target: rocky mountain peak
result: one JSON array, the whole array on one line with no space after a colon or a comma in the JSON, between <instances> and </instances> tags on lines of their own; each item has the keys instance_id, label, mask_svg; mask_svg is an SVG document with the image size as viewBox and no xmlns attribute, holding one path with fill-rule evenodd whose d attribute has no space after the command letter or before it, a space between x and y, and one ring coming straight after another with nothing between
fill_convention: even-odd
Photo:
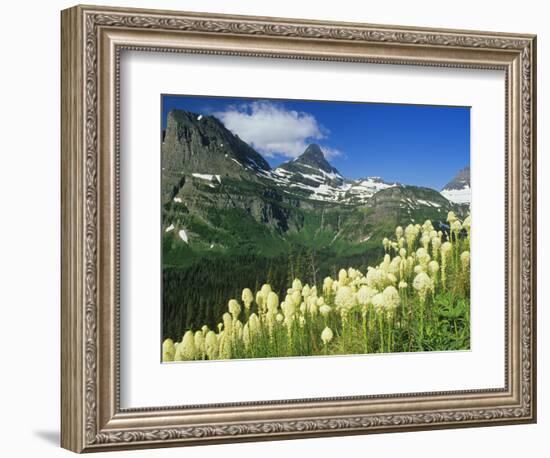
<instances>
[{"instance_id":1,"label":"rocky mountain peak","mask_svg":"<svg viewBox=\"0 0 550 458\"><path fill-rule=\"evenodd\" d=\"M444 186L443 190L456 190L463 189L470 186L470 167L466 166L458 172L456 176L448 183Z\"/></svg>"},{"instance_id":2,"label":"rocky mountain peak","mask_svg":"<svg viewBox=\"0 0 550 458\"><path fill-rule=\"evenodd\" d=\"M441 194L451 202L462 204L469 204L471 201L470 176L470 167L466 166L458 172L456 176L448 183L444 187Z\"/></svg>"},{"instance_id":3,"label":"rocky mountain peak","mask_svg":"<svg viewBox=\"0 0 550 458\"><path fill-rule=\"evenodd\" d=\"M344 181L344 179L337 169L330 164L326 159L319 145L315 144L310 144L300 156L293 160L282 164L275 170L278 174L292 175L291 181L296 181L316 187L324 185L340 186Z\"/></svg>"},{"instance_id":4,"label":"rocky mountain peak","mask_svg":"<svg viewBox=\"0 0 550 458\"><path fill-rule=\"evenodd\" d=\"M315 144L310 144L306 149L299 157L294 160L295 163L299 163L311 166L316 167L328 173L334 172L338 173L338 171L333 167L330 164L326 159L322 150L319 145Z\"/></svg>"}]
</instances>

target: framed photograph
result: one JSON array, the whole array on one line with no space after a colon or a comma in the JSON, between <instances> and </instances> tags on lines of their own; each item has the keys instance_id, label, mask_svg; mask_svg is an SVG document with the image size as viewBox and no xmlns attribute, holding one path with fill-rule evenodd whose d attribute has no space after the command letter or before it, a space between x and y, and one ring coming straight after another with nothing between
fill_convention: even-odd
<instances>
[{"instance_id":1,"label":"framed photograph","mask_svg":"<svg viewBox=\"0 0 550 458\"><path fill-rule=\"evenodd\" d=\"M81 452L536 422L536 143L536 37L528 35L83 6L62 11L62 447Z\"/></svg>"}]
</instances>

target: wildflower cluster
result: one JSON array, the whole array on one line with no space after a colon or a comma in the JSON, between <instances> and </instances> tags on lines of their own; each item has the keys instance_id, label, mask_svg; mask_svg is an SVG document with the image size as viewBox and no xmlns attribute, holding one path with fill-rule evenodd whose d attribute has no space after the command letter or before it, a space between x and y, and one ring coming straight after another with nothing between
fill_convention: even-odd
<instances>
[{"instance_id":1,"label":"wildflower cluster","mask_svg":"<svg viewBox=\"0 0 550 458\"><path fill-rule=\"evenodd\" d=\"M469 345L470 216L461 221L450 211L447 220L450 230L445 233L435 230L432 221L395 229L395 237L383 239L385 254L381 263L363 272L355 268L341 269L335 278L327 276L320 286L304 284L296 278L287 290L280 295L267 283L254 293L248 288L243 289L240 301L234 298L228 301L227 309L216 328L211 330L206 326L194 331L188 329L179 343L167 338L162 344L163 361L206 360L260 357L293 356L449 349Z\"/></svg>"}]
</instances>

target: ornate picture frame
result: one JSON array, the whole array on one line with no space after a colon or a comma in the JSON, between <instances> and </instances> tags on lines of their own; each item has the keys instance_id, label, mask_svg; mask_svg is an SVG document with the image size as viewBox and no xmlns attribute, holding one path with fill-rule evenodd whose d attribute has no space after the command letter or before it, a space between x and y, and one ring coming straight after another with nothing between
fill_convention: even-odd
<instances>
[{"instance_id":1,"label":"ornate picture frame","mask_svg":"<svg viewBox=\"0 0 550 458\"><path fill-rule=\"evenodd\" d=\"M61 354L62 366L62 404L61 445L71 451L82 452L263 440L526 423L536 422L536 36L527 35L238 16L86 6L76 6L62 12L62 254ZM347 396L332 398L128 409L120 408L119 293L120 266L119 237L120 55L124 50L222 55L480 69L495 69L505 71L506 150L505 293L505 388L447 392L404 393L376 396Z\"/></svg>"}]
</instances>

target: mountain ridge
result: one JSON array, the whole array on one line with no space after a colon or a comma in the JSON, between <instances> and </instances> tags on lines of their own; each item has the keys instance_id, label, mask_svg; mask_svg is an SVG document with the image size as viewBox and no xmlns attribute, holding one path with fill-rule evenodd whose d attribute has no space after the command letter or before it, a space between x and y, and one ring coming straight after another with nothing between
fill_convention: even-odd
<instances>
[{"instance_id":1,"label":"mountain ridge","mask_svg":"<svg viewBox=\"0 0 550 458\"><path fill-rule=\"evenodd\" d=\"M277 237L300 232L315 212L339 213L338 224L327 226L325 217L316 230L337 229L333 237L344 235L340 230L347 221L363 221L364 229L349 230L350 242L356 243L369 235L369 219L355 218L361 214L372 214L372 220L392 220L392 224L406 224L421 217L443 219L449 210L460 212L460 208L448 200L437 191L419 187L387 182L378 177L367 177L354 180L346 179L326 159L319 145L310 144L298 158L274 169L252 148L228 130L214 117L176 110L169 113L162 149L163 200L165 208L163 228L167 235L184 231L180 238L183 243L189 244L196 240L193 231L203 240L207 234L219 234L215 237L210 236L208 246L223 239L220 230L229 220L219 219L222 214L239 214L242 221L251 218L250 224L260 224L259 233L271 240L272 236L264 231L276 231ZM241 227L232 217L231 232L236 224L244 234L249 230ZM241 234L233 234L237 239L241 239Z\"/></svg>"},{"instance_id":2,"label":"mountain ridge","mask_svg":"<svg viewBox=\"0 0 550 458\"><path fill-rule=\"evenodd\" d=\"M162 150L163 184L163 201L166 202L175 197L182 185L182 172L198 177L227 177L252 181L267 181L275 184L284 192L295 194L299 197L321 202L355 205L364 204L378 191L402 184L395 182L388 182L377 176L369 176L358 179L350 179L345 177L327 160L320 146L314 143L308 145L301 155L274 168L257 151L226 128L221 121L214 116L208 116L174 108L168 113L166 129L163 134ZM469 181L469 166L460 171L442 190L441 194L452 203L468 204L470 200ZM467 189L462 185L467 182Z\"/></svg>"}]
</instances>

